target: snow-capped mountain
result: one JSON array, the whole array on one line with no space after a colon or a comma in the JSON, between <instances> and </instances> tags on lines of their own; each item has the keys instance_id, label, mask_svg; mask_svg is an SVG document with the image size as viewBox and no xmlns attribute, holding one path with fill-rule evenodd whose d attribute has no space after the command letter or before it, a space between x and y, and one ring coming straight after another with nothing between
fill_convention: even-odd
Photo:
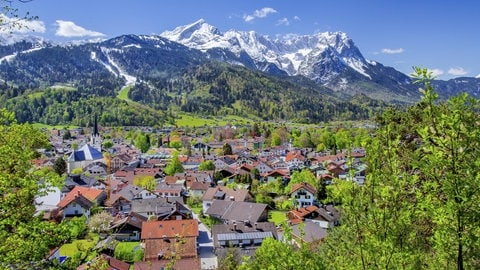
<instances>
[{"instance_id":1,"label":"snow-capped mountain","mask_svg":"<svg viewBox=\"0 0 480 270\"><path fill-rule=\"evenodd\" d=\"M178 27L171 31L163 32L161 36L189 47L197 49L207 53L211 50L220 49L232 52L236 57L240 58L242 53L246 53L251 58L258 69L265 71L266 63L272 64L289 75L302 75L321 83L327 83L336 75L341 74L346 68L350 68L369 79L371 77L367 72L370 66L352 40L344 32L328 32L311 35L292 35L279 39L272 39L267 36L262 36L253 31L243 32L232 30L223 33L202 19L192 24Z\"/></svg>"},{"instance_id":2,"label":"snow-capped mountain","mask_svg":"<svg viewBox=\"0 0 480 270\"><path fill-rule=\"evenodd\" d=\"M66 44L57 44L34 38L27 38L17 43L0 45L0 92L3 82L18 86L34 88L49 86L57 84L80 85L98 90L98 84L105 85L104 92L113 95L116 87L141 83L158 92L172 84L161 80L176 81L175 77L187 74L196 67L215 60L245 67L256 72L260 71L308 87L320 87L323 95L326 89L344 100L361 93L370 98L390 102L409 103L418 101L420 93L409 77L393 68L365 59L352 40L344 32L328 32L309 35L291 35L274 39L252 31L246 32L231 30L224 33L202 20L192 24L175 28L160 35L123 35L102 41L74 42ZM438 88L441 95L448 96L467 90L476 96L480 96L480 79L475 78L460 79L456 80L432 82ZM5 83L4 88L9 89L9 85Z\"/></svg>"}]
</instances>

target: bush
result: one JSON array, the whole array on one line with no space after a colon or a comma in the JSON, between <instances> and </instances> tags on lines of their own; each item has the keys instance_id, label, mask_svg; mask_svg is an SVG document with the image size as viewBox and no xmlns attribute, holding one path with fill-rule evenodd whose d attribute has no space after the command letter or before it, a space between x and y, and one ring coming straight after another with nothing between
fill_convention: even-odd
<instances>
[{"instance_id":1,"label":"bush","mask_svg":"<svg viewBox=\"0 0 480 270\"><path fill-rule=\"evenodd\" d=\"M143 260L144 254L144 252L139 243L140 242L120 242L116 247L114 251L114 257L120 260L131 263Z\"/></svg>"}]
</instances>

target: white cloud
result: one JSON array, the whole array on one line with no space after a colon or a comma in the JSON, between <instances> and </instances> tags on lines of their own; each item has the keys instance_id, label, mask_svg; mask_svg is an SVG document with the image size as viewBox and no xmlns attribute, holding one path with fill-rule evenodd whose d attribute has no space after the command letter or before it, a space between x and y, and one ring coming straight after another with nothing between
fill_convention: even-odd
<instances>
[{"instance_id":1,"label":"white cloud","mask_svg":"<svg viewBox=\"0 0 480 270\"><path fill-rule=\"evenodd\" d=\"M255 10L253 14L245 14L243 17L243 18L245 22L249 22L255 19L256 18L262 18L267 17L269 14L276 13L278 12L274 9L269 7L264 7L264 8L257 10Z\"/></svg>"},{"instance_id":2,"label":"white cloud","mask_svg":"<svg viewBox=\"0 0 480 270\"><path fill-rule=\"evenodd\" d=\"M56 24L58 27L56 34L57 36L68 37L85 37L83 36L98 37L105 36L104 34L99 32L88 30L82 27L77 25L73 22L69 21L58 20L57 19Z\"/></svg>"},{"instance_id":3,"label":"white cloud","mask_svg":"<svg viewBox=\"0 0 480 270\"><path fill-rule=\"evenodd\" d=\"M283 25L287 26L290 25L290 21L286 18L281 18L283 19L278 20L277 25Z\"/></svg>"},{"instance_id":4,"label":"white cloud","mask_svg":"<svg viewBox=\"0 0 480 270\"><path fill-rule=\"evenodd\" d=\"M468 74L468 72L461 67L454 67L456 68L451 68L448 70L448 74L455 76L462 76Z\"/></svg>"},{"instance_id":5,"label":"white cloud","mask_svg":"<svg viewBox=\"0 0 480 270\"><path fill-rule=\"evenodd\" d=\"M46 30L44 22L37 20L33 20L17 19L8 17L3 14L0 14L0 20L2 23L3 27L0 28L0 33L27 33L31 32L44 33Z\"/></svg>"},{"instance_id":6,"label":"white cloud","mask_svg":"<svg viewBox=\"0 0 480 270\"><path fill-rule=\"evenodd\" d=\"M300 21L301 20L300 17L296 16L294 16L293 19L297 21Z\"/></svg>"},{"instance_id":7,"label":"white cloud","mask_svg":"<svg viewBox=\"0 0 480 270\"><path fill-rule=\"evenodd\" d=\"M475 75L475 78L480 78L480 74L479 73L476 77Z\"/></svg>"},{"instance_id":8,"label":"white cloud","mask_svg":"<svg viewBox=\"0 0 480 270\"><path fill-rule=\"evenodd\" d=\"M428 69L429 72L431 72L433 77L438 77L444 74L444 71L440 69Z\"/></svg>"},{"instance_id":9,"label":"white cloud","mask_svg":"<svg viewBox=\"0 0 480 270\"><path fill-rule=\"evenodd\" d=\"M392 49L385 48L381 50L382 53L387 54L399 54L404 52L404 48Z\"/></svg>"},{"instance_id":10,"label":"white cloud","mask_svg":"<svg viewBox=\"0 0 480 270\"><path fill-rule=\"evenodd\" d=\"M249 22L255 19L255 17L251 15L244 15L244 17L243 17L245 22Z\"/></svg>"}]
</instances>

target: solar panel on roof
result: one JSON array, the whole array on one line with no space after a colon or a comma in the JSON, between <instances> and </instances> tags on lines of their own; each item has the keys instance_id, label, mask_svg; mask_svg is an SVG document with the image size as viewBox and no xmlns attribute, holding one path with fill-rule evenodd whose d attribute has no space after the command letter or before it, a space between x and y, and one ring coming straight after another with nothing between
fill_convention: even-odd
<instances>
[{"instance_id":1,"label":"solar panel on roof","mask_svg":"<svg viewBox=\"0 0 480 270\"><path fill-rule=\"evenodd\" d=\"M273 236L272 232L248 232L246 233L227 233L219 234L217 235L218 241L226 241L237 240L258 239L263 239L269 237L273 237Z\"/></svg>"}]
</instances>

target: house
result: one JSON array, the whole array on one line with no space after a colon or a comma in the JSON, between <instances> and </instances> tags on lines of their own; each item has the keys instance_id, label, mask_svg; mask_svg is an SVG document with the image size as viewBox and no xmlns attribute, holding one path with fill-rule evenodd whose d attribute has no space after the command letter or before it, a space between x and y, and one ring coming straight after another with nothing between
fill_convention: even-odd
<instances>
[{"instance_id":1,"label":"house","mask_svg":"<svg viewBox=\"0 0 480 270\"><path fill-rule=\"evenodd\" d=\"M144 261L156 261L171 260L172 257L183 259L184 258L197 258L197 238L199 235L198 223L196 219L191 219L187 220L177 220L151 221L143 222L142 225L141 241L144 248Z\"/></svg>"},{"instance_id":2,"label":"house","mask_svg":"<svg viewBox=\"0 0 480 270\"><path fill-rule=\"evenodd\" d=\"M305 165L306 158L304 157L300 151L290 151L292 152L288 152L285 158L285 162L287 163L290 168L293 167L300 167L301 165Z\"/></svg>"},{"instance_id":3,"label":"house","mask_svg":"<svg viewBox=\"0 0 480 270\"><path fill-rule=\"evenodd\" d=\"M211 217L218 219L224 222L242 221L255 222L262 222L268 220L268 213L267 204L237 201L232 201L214 200L210 207L205 213Z\"/></svg>"},{"instance_id":4,"label":"house","mask_svg":"<svg viewBox=\"0 0 480 270\"><path fill-rule=\"evenodd\" d=\"M128 162L132 161L132 157L126 154L119 154L110 158L110 168L111 172L115 172L122 168L123 167L128 164Z\"/></svg>"},{"instance_id":5,"label":"house","mask_svg":"<svg viewBox=\"0 0 480 270\"><path fill-rule=\"evenodd\" d=\"M299 183L292 185L290 195L293 200L296 207L304 207L312 205L316 202L316 196L317 192L316 188L309 184L305 182L301 182L303 183Z\"/></svg>"},{"instance_id":6,"label":"house","mask_svg":"<svg viewBox=\"0 0 480 270\"><path fill-rule=\"evenodd\" d=\"M160 197L180 197L184 195L185 190L183 185L181 184L176 184L158 183L156 187L154 192Z\"/></svg>"},{"instance_id":7,"label":"house","mask_svg":"<svg viewBox=\"0 0 480 270\"><path fill-rule=\"evenodd\" d=\"M259 161L255 164L255 168L259 171L260 174L265 174L269 173L273 171L273 168L268 165L265 163L261 161Z\"/></svg>"},{"instance_id":8,"label":"house","mask_svg":"<svg viewBox=\"0 0 480 270\"><path fill-rule=\"evenodd\" d=\"M192 144L192 149L195 151L204 151L205 153L209 152L209 151L211 147L207 144L203 142L200 141L196 142L193 146Z\"/></svg>"},{"instance_id":9,"label":"house","mask_svg":"<svg viewBox=\"0 0 480 270\"><path fill-rule=\"evenodd\" d=\"M110 226L109 231L113 230L114 233L110 235L115 239L121 241L139 241L140 239L141 231L142 227L142 223L147 221L148 219L141 215L134 212L130 212L126 217L121 216L117 216Z\"/></svg>"},{"instance_id":10,"label":"house","mask_svg":"<svg viewBox=\"0 0 480 270\"><path fill-rule=\"evenodd\" d=\"M189 186L188 190L189 196L194 197L198 197L202 198L208 189L209 188L211 187L211 184L207 182L203 182L193 181Z\"/></svg>"},{"instance_id":11,"label":"house","mask_svg":"<svg viewBox=\"0 0 480 270\"><path fill-rule=\"evenodd\" d=\"M221 169L232 166L236 163L235 159L232 158L228 156L223 156L219 157L213 162L215 166L215 168L220 169Z\"/></svg>"},{"instance_id":12,"label":"house","mask_svg":"<svg viewBox=\"0 0 480 270\"><path fill-rule=\"evenodd\" d=\"M300 245L301 242L305 242L309 243L318 241L322 241L327 235L327 229L320 226L316 223L311 221L304 221L304 222L296 224L291 225L291 232L294 240Z\"/></svg>"},{"instance_id":13,"label":"house","mask_svg":"<svg viewBox=\"0 0 480 270\"><path fill-rule=\"evenodd\" d=\"M120 212L121 213L129 213L131 209L131 203L133 200L146 199L156 198L157 196L156 194L137 186L129 184L119 185L113 188L110 196L106 202L106 206L112 207L112 212L116 213Z\"/></svg>"},{"instance_id":14,"label":"house","mask_svg":"<svg viewBox=\"0 0 480 270\"><path fill-rule=\"evenodd\" d=\"M242 201L249 202L254 202L254 198L250 191L246 189L231 189L227 187L219 186L215 187L212 187L206 190L205 194L202 198L202 202L203 212L205 213L208 209L214 200Z\"/></svg>"},{"instance_id":15,"label":"house","mask_svg":"<svg viewBox=\"0 0 480 270\"><path fill-rule=\"evenodd\" d=\"M214 251L220 261L224 259L232 247L235 249L235 254L241 258L245 256L249 257L253 257L256 250L266 238L278 239L276 227L273 222L248 222L250 221L239 222L235 221L227 224L219 224L213 225L211 230L213 239Z\"/></svg>"},{"instance_id":16,"label":"house","mask_svg":"<svg viewBox=\"0 0 480 270\"><path fill-rule=\"evenodd\" d=\"M65 182L64 186L69 190L73 189L75 186L90 187L94 187L98 188L102 187L102 184L95 177L89 176L85 174L67 174L66 179L65 177Z\"/></svg>"},{"instance_id":17,"label":"house","mask_svg":"<svg viewBox=\"0 0 480 270\"><path fill-rule=\"evenodd\" d=\"M98 205L98 206L102 205L106 197L106 193L102 190L94 188L89 188L77 186L69 192L57 205L59 209L63 211L63 217L74 216L79 216L84 215L88 218L90 215L90 211L92 206Z\"/></svg>"},{"instance_id":18,"label":"house","mask_svg":"<svg viewBox=\"0 0 480 270\"><path fill-rule=\"evenodd\" d=\"M153 216L155 216L155 219L160 219L167 216L171 215L172 211L175 211L176 209L175 203L179 203L183 204L183 198L179 197L173 197L165 198L160 197L156 198L137 200L133 200L131 203L131 211L142 216L146 218Z\"/></svg>"},{"instance_id":19,"label":"house","mask_svg":"<svg viewBox=\"0 0 480 270\"><path fill-rule=\"evenodd\" d=\"M35 209L35 216L39 215L43 213L45 219L50 219L57 208L57 204L61 201L62 196L61 190L57 187L49 187L41 190L42 196L37 196L34 201Z\"/></svg>"},{"instance_id":20,"label":"house","mask_svg":"<svg viewBox=\"0 0 480 270\"><path fill-rule=\"evenodd\" d=\"M276 181L277 178L279 178L283 180L288 179L290 178L290 174L288 170L284 170L276 169L274 170L269 172L265 174L261 174L261 178L262 178L264 182L269 182Z\"/></svg>"},{"instance_id":21,"label":"house","mask_svg":"<svg viewBox=\"0 0 480 270\"><path fill-rule=\"evenodd\" d=\"M287 217L292 224L302 223L301 222L307 219L313 219L315 218L320 214L316 211L320 208L314 205L310 205L310 206L303 208L298 208L291 210L287 213Z\"/></svg>"}]
</instances>

